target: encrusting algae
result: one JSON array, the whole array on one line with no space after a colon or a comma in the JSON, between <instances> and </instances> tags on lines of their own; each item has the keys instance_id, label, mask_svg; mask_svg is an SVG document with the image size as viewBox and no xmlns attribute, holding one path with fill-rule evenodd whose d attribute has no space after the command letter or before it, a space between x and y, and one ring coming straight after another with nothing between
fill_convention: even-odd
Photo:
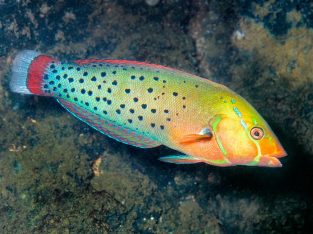
<instances>
[{"instance_id":1,"label":"encrusting algae","mask_svg":"<svg viewBox=\"0 0 313 234\"><path fill-rule=\"evenodd\" d=\"M257 53L260 59L266 60L268 64L273 67L279 76L288 80L292 87L293 88L297 88L307 83L313 82L312 70L313 64L313 30L302 27L294 27L290 29L286 35L278 38L271 35L269 31L267 31L261 23L256 23L253 19L244 18L240 20L240 31L246 35L242 40L235 39L237 38L233 36L233 41L234 45L241 49L256 53Z\"/></svg>"},{"instance_id":2,"label":"encrusting algae","mask_svg":"<svg viewBox=\"0 0 313 234\"><path fill-rule=\"evenodd\" d=\"M280 60L286 64L287 49L296 50L290 46L284 47L288 32L298 31L298 42L305 43L311 52L309 43L300 38L304 30L312 31L312 20L308 17L312 10L309 6L309 1L285 1L281 0L259 1L202 0L192 1L181 0L160 1L155 7L148 6L143 0L91 1L71 1L57 0L53 2L20 0L16 1L0 1L0 113L0 229L4 233L283 233L305 233L313 229L312 184L313 86L310 81L296 80L299 76L284 76L284 67L279 65ZM285 167L272 169L266 168L236 167L224 168L205 165L173 165L157 161L158 156L173 154L168 148L140 149L122 144L103 135L72 117L51 98L12 94L9 89L11 63L17 52L26 48L40 50L64 60L93 57L136 60L158 63L188 71L224 84L244 97L258 109L278 134L289 155L281 160ZM284 29L277 37L275 30L285 23L278 15L286 16L290 31ZM248 33L256 31L269 37L262 39L265 44L257 43L257 33L254 41ZM251 21L255 27L245 31L240 25ZM279 58L267 46L282 47L274 49L283 57ZM237 30L240 41L235 43L233 36ZM243 45L247 36L252 45ZM295 48L301 49L301 45L294 43ZM99 165L99 156L104 158ZM283 72L277 73L275 66ZM36 120L37 124L32 123L31 119ZM308 38L311 33L304 33ZM305 80L310 77L304 74Z\"/></svg>"}]
</instances>

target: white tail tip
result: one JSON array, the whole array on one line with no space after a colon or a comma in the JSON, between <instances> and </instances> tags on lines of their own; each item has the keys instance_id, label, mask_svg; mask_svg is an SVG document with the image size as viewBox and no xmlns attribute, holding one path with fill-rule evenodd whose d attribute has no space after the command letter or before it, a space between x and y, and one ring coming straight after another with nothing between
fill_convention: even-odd
<instances>
[{"instance_id":1,"label":"white tail tip","mask_svg":"<svg viewBox=\"0 0 313 234\"><path fill-rule=\"evenodd\" d=\"M41 55L41 53L31 50L24 50L20 52L19 52L15 58L13 62L12 69L12 74L10 82L10 87L11 91L19 93L30 94L32 94L28 88L27 87L28 69L34 59L40 55Z\"/></svg>"}]
</instances>

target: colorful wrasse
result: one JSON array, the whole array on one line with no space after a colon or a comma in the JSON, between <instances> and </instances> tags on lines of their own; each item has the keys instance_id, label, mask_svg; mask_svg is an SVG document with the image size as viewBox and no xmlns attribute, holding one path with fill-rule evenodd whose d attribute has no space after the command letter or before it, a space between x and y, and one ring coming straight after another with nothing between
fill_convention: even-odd
<instances>
[{"instance_id":1,"label":"colorful wrasse","mask_svg":"<svg viewBox=\"0 0 313 234\"><path fill-rule=\"evenodd\" d=\"M10 85L12 91L20 93L55 97L70 113L99 131L119 141L135 146L145 148L155 147L163 144L182 153L182 154L161 157L161 161L176 163L197 163L202 162L218 166L249 165L276 167L282 166L277 158L285 156L285 152L275 135L265 121L249 103L240 96L224 86L184 72L163 66L124 60L78 60L73 62L63 63L56 59L36 52L27 50L19 53L14 60Z\"/></svg>"}]
</instances>

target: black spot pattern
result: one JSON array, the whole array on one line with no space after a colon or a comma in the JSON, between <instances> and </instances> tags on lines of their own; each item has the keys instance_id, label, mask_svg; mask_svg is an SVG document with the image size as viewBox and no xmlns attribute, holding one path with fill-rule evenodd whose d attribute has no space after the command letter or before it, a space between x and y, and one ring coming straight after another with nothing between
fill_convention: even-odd
<instances>
[{"instance_id":1,"label":"black spot pattern","mask_svg":"<svg viewBox=\"0 0 313 234\"><path fill-rule=\"evenodd\" d=\"M137 66L95 63L97 64L87 64L79 68L73 64L75 71L69 71L68 65L64 65L65 68L62 72L60 67L54 69L59 71L57 74L52 74L54 70L49 70L50 78L48 75L43 78L47 80L48 86L46 92L53 90L57 92L55 95L71 98L76 103L81 103L90 110L98 111L99 108L104 115L114 115L117 121L119 119L117 115L125 119L119 124L133 124L133 128L139 130L144 133L140 127L140 123L146 119L151 119L147 124L156 130L162 130L166 129L166 123L168 124L176 118L174 114L177 116L182 113L168 106L177 96L181 100L185 100L189 97L172 88L172 80L160 74L153 74L156 76L144 76L142 70L146 70ZM182 101L180 107L182 111L187 108L186 102ZM164 102L166 107L163 109L158 109L160 102ZM111 95L120 92L125 94L121 96L115 96ZM179 83L182 87L186 81L180 79ZM123 78L124 74L129 80L118 80ZM125 89L118 87L121 81ZM158 117L163 117L163 121L157 121ZM122 68L124 71L131 70L129 73L121 72ZM151 132L147 131L147 134L154 133L151 128ZM93 66L96 70L88 70ZM197 89L199 85L193 84ZM129 86L125 86L128 82ZM111 70L112 68L117 70Z\"/></svg>"}]
</instances>

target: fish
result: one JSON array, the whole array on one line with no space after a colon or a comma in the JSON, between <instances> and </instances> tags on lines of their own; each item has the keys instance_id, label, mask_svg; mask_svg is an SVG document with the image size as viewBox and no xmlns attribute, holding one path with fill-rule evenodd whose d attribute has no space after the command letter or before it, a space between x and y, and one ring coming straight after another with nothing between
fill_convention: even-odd
<instances>
[{"instance_id":1,"label":"fish","mask_svg":"<svg viewBox=\"0 0 313 234\"><path fill-rule=\"evenodd\" d=\"M74 116L105 135L126 144L142 148L151 148L164 145L176 151L173 155L166 155L159 158L163 162L182 164L204 163L221 167L240 165L270 167L282 167L279 158L288 155L276 136L262 116L241 96L223 85L180 70L160 65L134 61L105 59L88 59L63 62L56 58L33 50L23 50L17 54L13 61L10 82L10 88L12 92L24 94L53 97L69 112Z\"/></svg>"}]
</instances>

